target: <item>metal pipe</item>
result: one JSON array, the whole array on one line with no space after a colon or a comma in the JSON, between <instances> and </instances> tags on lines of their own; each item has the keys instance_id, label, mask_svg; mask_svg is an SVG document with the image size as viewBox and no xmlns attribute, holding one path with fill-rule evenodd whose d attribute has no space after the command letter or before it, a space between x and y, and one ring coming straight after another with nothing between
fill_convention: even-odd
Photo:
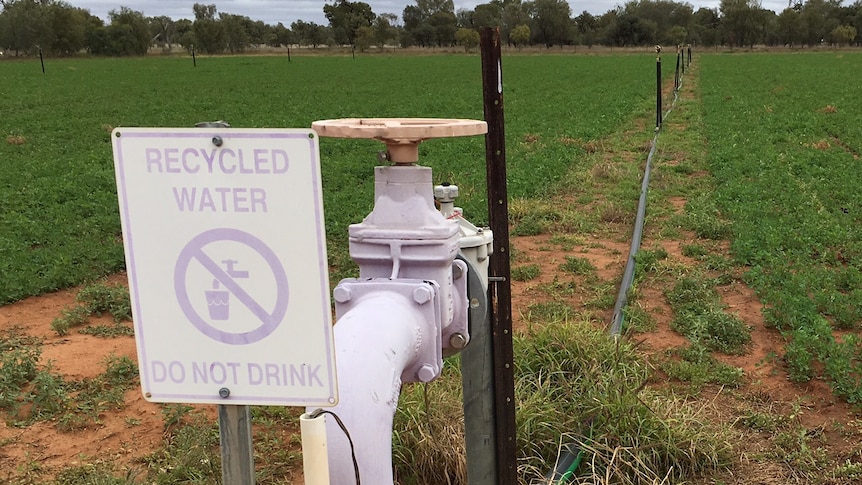
<instances>
[{"instance_id":1,"label":"metal pipe","mask_svg":"<svg viewBox=\"0 0 862 485\"><path fill-rule=\"evenodd\" d=\"M353 440L362 483L385 485L393 483L392 456L392 440L393 422L402 382L402 373L417 358L423 334L421 327L425 319L416 309L416 304L394 291L367 295L339 319L334 330L340 404L328 410L339 416ZM329 474L333 485L353 485L355 480L350 444L343 431L334 422L327 420L326 432L329 460Z\"/></svg>"}]
</instances>

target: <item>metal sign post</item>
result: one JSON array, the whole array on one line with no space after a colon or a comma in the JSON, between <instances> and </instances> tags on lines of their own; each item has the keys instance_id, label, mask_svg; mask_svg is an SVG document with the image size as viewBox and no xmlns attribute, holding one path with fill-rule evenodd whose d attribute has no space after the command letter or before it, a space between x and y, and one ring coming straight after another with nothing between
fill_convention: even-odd
<instances>
[{"instance_id":1,"label":"metal sign post","mask_svg":"<svg viewBox=\"0 0 862 485\"><path fill-rule=\"evenodd\" d=\"M496 448L497 485L517 485L516 434L514 380L514 364L512 330L507 189L501 54L499 29L486 27L480 30L485 120L489 126L486 138L486 157L489 215L489 225L494 234L494 249L489 268L489 297L492 320L491 328L493 367L494 416Z\"/></svg>"}]
</instances>

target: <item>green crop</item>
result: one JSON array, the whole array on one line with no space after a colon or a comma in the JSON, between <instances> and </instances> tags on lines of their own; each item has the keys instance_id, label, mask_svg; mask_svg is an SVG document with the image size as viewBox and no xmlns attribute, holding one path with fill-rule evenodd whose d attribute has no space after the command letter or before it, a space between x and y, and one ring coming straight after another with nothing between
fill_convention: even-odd
<instances>
[{"instance_id":1,"label":"green crop","mask_svg":"<svg viewBox=\"0 0 862 485\"><path fill-rule=\"evenodd\" d=\"M430 117L483 119L481 73L479 56L438 56L300 57L289 63L282 57L233 57L200 59L195 69L187 58L98 59L53 59L45 76L31 61L4 62L0 101L0 161L0 279L0 304L80 283L124 268L124 261L109 131L118 126L189 127L200 121L226 120L237 128L309 127L314 120L356 117ZM509 189L511 197L529 197L542 193L599 140L652 103L651 56L512 56L507 56L503 64ZM333 282L344 276L355 276L355 268L347 256L347 226L363 219L373 206L373 168L383 144L372 140L321 139L325 219ZM433 167L436 181L459 184L466 217L479 224L487 221L483 137L427 141L420 147L420 163Z\"/></svg>"}]
</instances>

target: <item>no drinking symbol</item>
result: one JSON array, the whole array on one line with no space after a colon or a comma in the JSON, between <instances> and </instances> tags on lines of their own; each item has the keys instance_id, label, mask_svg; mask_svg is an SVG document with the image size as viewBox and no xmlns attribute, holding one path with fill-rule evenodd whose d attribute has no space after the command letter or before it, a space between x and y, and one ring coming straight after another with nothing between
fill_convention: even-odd
<instances>
[{"instance_id":1,"label":"no drinking symbol","mask_svg":"<svg viewBox=\"0 0 862 485\"><path fill-rule=\"evenodd\" d=\"M229 345L244 345L260 341L270 335L283 321L288 305L288 286L287 277L282 265L275 253L262 241L253 235L236 229L220 228L206 231L193 238L179 253L174 272L174 284L177 300L185 316L194 327L209 338ZM248 253L256 255L263 260L270 274L264 275L241 269L241 260L236 255L237 249L225 251L230 243L236 243ZM243 322L247 328L250 323L255 327L247 331L232 332L224 329L226 324L234 321L233 313L244 308L251 322ZM275 293L274 303L266 304L263 289ZM189 276L194 268L202 269L207 279ZM247 285L241 285L237 280L247 281Z\"/></svg>"}]
</instances>

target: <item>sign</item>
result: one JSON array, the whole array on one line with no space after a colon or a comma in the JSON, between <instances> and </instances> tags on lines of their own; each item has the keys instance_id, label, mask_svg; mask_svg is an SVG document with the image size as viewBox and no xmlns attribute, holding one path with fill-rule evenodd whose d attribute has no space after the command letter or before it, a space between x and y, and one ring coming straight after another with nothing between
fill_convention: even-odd
<instances>
[{"instance_id":1,"label":"sign","mask_svg":"<svg viewBox=\"0 0 862 485\"><path fill-rule=\"evenodd\" d=\"M311 130L296 129L174 128L116 128L112 135L117 184L142 387L149 401L249 405L331 406L336 403L337 393L317 135Z\"/></svg>"}]
</instances>

